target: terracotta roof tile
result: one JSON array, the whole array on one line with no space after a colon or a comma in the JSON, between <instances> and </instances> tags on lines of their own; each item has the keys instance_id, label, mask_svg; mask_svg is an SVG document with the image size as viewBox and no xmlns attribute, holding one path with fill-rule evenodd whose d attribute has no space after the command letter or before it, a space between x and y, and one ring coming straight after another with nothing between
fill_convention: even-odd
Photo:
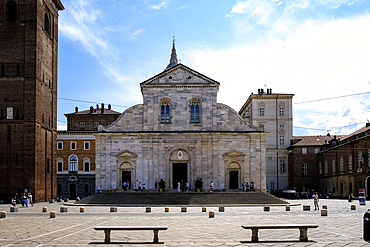
<instances>
[{"instance_id":1,"label":"terracotta roof tile","mask_svg":"<svg viewBox=\"0 0 370 247\"><path fill-rule=\"evenodd\" d=\"M291 146L320 146L325 144L325 141L327 141L327 145L328 144L330 140L334 139L334 136L329 136L323 135L325 136L295 136L294 135L293 140L299 140L294 144ZM341 140L343 138L347 136L336 136L336 138Z\"/></svg>"}]
</instances>

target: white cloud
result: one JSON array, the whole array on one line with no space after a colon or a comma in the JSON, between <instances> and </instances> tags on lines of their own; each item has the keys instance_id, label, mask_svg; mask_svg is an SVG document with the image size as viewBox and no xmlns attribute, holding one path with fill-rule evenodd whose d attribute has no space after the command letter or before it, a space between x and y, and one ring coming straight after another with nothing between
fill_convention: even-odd
<instances>
[{"instance_id":1,"label":"white cloud","mask_svg":"<svg viewBox=\"0 0 370 247\"><path fill-rule=\"evenodd\" d=\"M151 10L152 9L159 10L165 7L166 7L167 3L166 1L162 1L160 4L154 5L150 5Z\"/></svg>"},{"instance_id":2,"label":"white cloud","mask_svg":"<svg viewBox=\"0 0 370 247\"><path fill-rule=\"evenodd\" d=\"M281 2L280 2L276 5L281 5L283 3Z\"/></svg>"},{"instance_id":3,"label":"white cloud","mask_svg":"<svg viewBox=\"0 0 370 247\"><path fill-rule=\"evenodd\" d=\"M339 5L338 5L333 8L337 8L341 6Z\"/></svg>"},{"instance_id":4,"label":"white cloud","mask_svg":"<svg viewBox=\"0 0 370 247\"><path fill-rule=\"evenodd\" d=\"M58 132L60 130L67 130L67 126L66 125L62 125L58 124L57 127Z\"/></svg>"},{"instance_id":5,"label":"white cloud","mask_svg":"<svg viewBox=\"0 0 370 247\"><path fill-rule=\"evenodd\" d=\"M182 9L186 8L187 6L186 5L182 5L182 6L175 8L175 10Z\"/></svg>"},{"instance_id":6,"label":"white cloud","mask_svg":"<svg viewBox=\"0 0 370 247\"><path fill-rule=\"evenodd\" d=\"M141 33L145 31L145 29L141 29L137 30L132 34L133 38L135 38Z\"/></svg>"},{"instance_id":7,"label":"white cloud","mask_svg":"<svg viewBox=\"0 0 370 247\"><path fill-rule=\"evenodd\" d=\"M370 16L364 16L349 20L323 21L307 21L285 33L287 37L283 40L278 38L280 31L274 28L277 24L272 25L268 43L252 44L238 44L228 49L220 50L206 49L186 51L188 64L198 71L222 83L218 97L220 102L228 104L238 111L251 92L255 92L266 84L268 88L272 88L275 93L294 93L294 103L316 99L322 99L330 97L370 91L369 81L370 75L368 68L368 57L370 57L370 38L367 34L367 28L370 24ZM294 125L320 129L331 129L342 126L365 122L370 116L370 98L363 96L349 97L303 104L294 104L295 120ZM337 134L347 133L359 126L354 125L353 129L349 128L333 131ZM310 130L309 134L322 134Z\"/></svg>"},{"instance_id":8,"label":"white cloud","mask_svg":"<svg viewBox=\"0 0 370 247\"><path fill-rule=\"evenodd\" d=\"M247 7L246 3L239 2L239 3L234 6L231 11L231 14L241 14L245 13L246 9L247 9Z\"/></svg>"},{"instance_id":9,"label":"white cloud","mask_svg":"<svg viewBox=\"0 0 370 247\"><path fill-rule=\"evenodd\" d=\"M354 4L353 0L352 2L349 2L348 5L353 5Z\"/></svg>"}]
</instances>

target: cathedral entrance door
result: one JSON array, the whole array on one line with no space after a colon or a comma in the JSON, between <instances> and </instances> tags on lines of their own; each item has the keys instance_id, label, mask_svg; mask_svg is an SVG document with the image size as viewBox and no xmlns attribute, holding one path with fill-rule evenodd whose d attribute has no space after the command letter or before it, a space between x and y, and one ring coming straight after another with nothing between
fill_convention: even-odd
<instances>
[{"instance_id":1,"label":"cathedral entrance door","mask_svg":"<svg viewBox=\"0 0 370 247\"><path fill-rule=\"evenodd\" d=\"M76 200L77 198L76 184L69 184L69 199L72 200Z\"/></svg>"},{"instance_id":2,"label":"cathedral entrance door","mask_svg":"<svg viewBox=\"0 0 370 247\"><path fill-rule=\"evenodd\" d=\"M121 185L123 189L123 182L127 182L125 183L129 182L129 188L126 189L131 189L131 171L122 171L122 183Z\"/></svg>"},{"instance_id":3,"label":"cathedral entrance door","mask_svg":"<svg viewBox=\"0 0 370 247\"><path fill-rule=\"evenodd\" d=\"M179 181L183 180L184 186L187 180L187 163L173 163L173 189L177 189L178 184L178 180Z\"/></svg>"},{"instance_id":4,"label":"cathedral entrance door","mask_svg":"<svg viewBox=\"0 0 370 247\"><path fill-rule=\"evenodd\" d=\"M230 189L238 189L238 171L229 171L229 177Z\"/></svg>"}]
</instances>

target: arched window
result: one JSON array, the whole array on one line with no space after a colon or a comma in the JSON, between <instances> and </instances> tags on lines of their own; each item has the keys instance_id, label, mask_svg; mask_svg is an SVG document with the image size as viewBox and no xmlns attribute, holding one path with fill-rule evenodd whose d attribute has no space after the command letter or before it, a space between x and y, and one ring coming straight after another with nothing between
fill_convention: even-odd
<instances>
[{"instance_id":1,"label":"arched window","mask_svg":"<svg viewBox=\"0 0 370 247\"><path fill-rule=\"evenodd\" d=\"M90 170L90 158L86 157L83 159L84 168L82 169L86 172L89 172Z\"/></svg>"},{"instance_id":2,"label":"arched window","mask_svg":"<svg viewBox=\"0 0 370 247\"><path fill-rule=\"evenodd\" d=\"M161 100L161 123L170 123L170 100L166 98L165 98Z\"/></svg>"},{"instance_id":3,"label":"arched window","mask_svg":"<svg viewBox=\"0 0 370 247\"><path fill-rule=\"evenodd\" d=\"M50 34L50 23L49 18L47 14L48 13L45 13L44 22L44 28L47 33Z\"/></svg>"},{"instance_id":4,"label":"arched window","mask_svg":"<svg viewBox=\"0 0 370 247\"><path fill-rule=\"evenodd\" d=\"M78 160L76 156L74 155L72 155L69 160L69 171L78 171Z\"/></svg>"},{"instance_id":5,"label":"arched window","mask_svg":"<svg viewBox=\"0 0 370 247\"><path fill-rule=\"evenodd\" d=\"M63 170L63 158L59 157L57 159L57 172L62 172Z\"/></svg>"},{"instance_id":6,"label":"arched window","mask_svg":"<svg viewBox=\"0 0 370 247\"><path fill-rule=\"evenodd\" d=\"M198 99L194 99L192 100L191 101L190 109L191 113L191 117L190 122L193 123L199 123L200 121L200 100Z\"/></svg>"},{"instance_id":7,"label":"arched window","mask_svg":"<svg viewBox=\"0 0 370 247\"><path fill-rule=\"evenodd\" d=\"M6 7L6 20L9 21L16 21L17 19L17 5L15 1L11 0L7 2Z\"/></svg>"}]
</instances>

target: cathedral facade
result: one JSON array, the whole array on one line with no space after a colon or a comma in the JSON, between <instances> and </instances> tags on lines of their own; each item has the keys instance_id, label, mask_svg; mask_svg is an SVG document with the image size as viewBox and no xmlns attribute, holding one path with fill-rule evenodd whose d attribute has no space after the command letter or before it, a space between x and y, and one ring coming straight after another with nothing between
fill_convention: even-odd
<instances>
[{"instance_id":1,"label":"cathedral facade","mask_svg":"<svg viewBox=\"0 0 370 247\"><path fill-rule=\"evenodd\" d=\"M217 96L219 89L219 83L182 64L177 62L176 51L173 45L170 63L163 72L145 81L140 84L143 100L143 104L134 105L123 112L117 120L107 127L99 126L99 131L95 134L96 154L96 188L100 187L103 190L117 190L122 189L122 183L128 180L131 189L137 189L139 183L144 184L146 189L154 189L155 182L164 181L164 189L169 190L176 189L179 181L188 182L191 189L195 189L195 181L201 179L203 183L203 190L208 190L212 181L215 190L240 189L243 182L253 183L255 191L266 191L266 132L261 128L250 125L234 110L228 106L217 102Z\"/></svg>"}]
</instances>

